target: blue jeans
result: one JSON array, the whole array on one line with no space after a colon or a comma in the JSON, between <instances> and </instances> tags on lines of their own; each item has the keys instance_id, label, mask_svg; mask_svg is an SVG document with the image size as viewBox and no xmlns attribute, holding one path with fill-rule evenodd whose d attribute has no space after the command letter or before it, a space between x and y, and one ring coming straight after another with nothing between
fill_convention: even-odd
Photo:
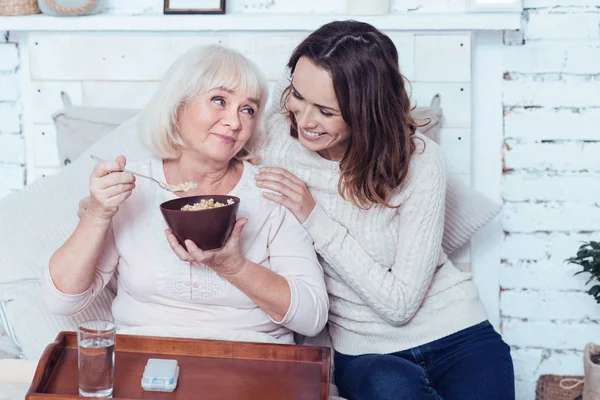
<instances>
[{"instance_id":1,"label":"blue jeans","mask_svg":"<svg viewBox=\"0 0 600 400\"><path fill-rule=\"evenodd\" d=\"M515 395L513 366L509 347L487 321L430 343L411 349L390 354L369 354L350 356L335 352L335 380L341 395L349 400L515 400Z\"/></svg>"}]
</instances>

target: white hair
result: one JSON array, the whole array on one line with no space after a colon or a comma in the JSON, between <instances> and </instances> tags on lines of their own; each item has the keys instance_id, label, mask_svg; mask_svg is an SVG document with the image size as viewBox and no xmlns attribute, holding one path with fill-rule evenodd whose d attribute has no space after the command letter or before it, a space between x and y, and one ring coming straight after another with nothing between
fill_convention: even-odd
<instances>
[{"instance_id":1,"label":"white hair","mask_svg":"<svg viewBox=\"0 0 600 400\"><path fill-rule=\"evenodd\" d=\"M243 95L258 100L257 123L255 132L235 158L239 160L245 160L255 163L259 163L258 149L261 144L264 131L263 118L265 105L268 97L268 88L263 75L255 64L237 51L218 45L197 46L183 53L168 69L158 89L140 115L140 131L142 143L156 155L164 159L175 159L180 157L180 150L185 144L180 134L177 122L178 110L195 97L217 87L224 87L234 89Z\"/></svg>"}]
</instances>

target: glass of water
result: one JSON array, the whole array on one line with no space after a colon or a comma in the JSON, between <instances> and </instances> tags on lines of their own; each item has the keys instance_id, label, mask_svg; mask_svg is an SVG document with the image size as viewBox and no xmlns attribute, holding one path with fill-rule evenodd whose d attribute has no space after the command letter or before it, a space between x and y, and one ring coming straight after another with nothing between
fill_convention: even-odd
<instances>
[{"instance_id":1,"label":"glass of water","mask_svg":"<svg viewBox=\"0 0 600 400\"><path fill-rule=\"evenodd\" d=\"M108 321L95 320L81 323L78 327L78 373L79 395L85 397L112 397L113 389L113 384L116 332L115 325Z\"/></svg>"}]
</instances>

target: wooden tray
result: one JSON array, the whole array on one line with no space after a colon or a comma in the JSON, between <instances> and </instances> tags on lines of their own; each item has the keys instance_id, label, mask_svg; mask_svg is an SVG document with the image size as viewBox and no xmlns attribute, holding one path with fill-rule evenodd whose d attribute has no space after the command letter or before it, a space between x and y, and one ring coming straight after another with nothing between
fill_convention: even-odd
<instances>
[{"instance_id":1,"label":"wooden tray","mask_svg":"<svg viewBox=\"0 0 600 400\"><path fill-rule=\"evenodd\" d=\"M178 338L169 338L127 335L117 335L115 355L115 373L113 398L122 400L149 399L204 399L209 400L226 399L230 400L253 399L267 400L272 399L327 400L329 390L331 353L328 347L319 347ZM31 386L25 400L53 400L78 398L77 337L75 332L60 332L55 341L46 348L39 363ZM141 385L143 371L148 358L162 358L177 359L180 369L177 387L173 393L144 391Z\"/></svg>"}]
</instances>

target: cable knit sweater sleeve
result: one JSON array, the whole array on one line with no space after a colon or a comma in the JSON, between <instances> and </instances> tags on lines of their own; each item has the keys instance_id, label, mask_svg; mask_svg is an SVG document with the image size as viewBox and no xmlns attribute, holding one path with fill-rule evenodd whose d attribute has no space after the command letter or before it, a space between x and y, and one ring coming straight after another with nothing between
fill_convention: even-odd
<instances>
[{"instance_id":1,"label":"cable knit sweater sleeve","mask_svg":"<svg viewBox=\"0 0 600 400\"><path fill-rule=\"evenodd\" d=\"M446 177L441 149L433 143L428 143L424 153L414 155L411 163L408 181L401 191L391 199L392 204L402 203L394 217L393 223L400 225L394 263L389 269L376 262L363 248L345 227L327 214L325 210L317 205L304 225L314 241L315 248L335 272L382 318L391 325L398 326L405 324L413 317L419 308L426 294L436 268L440 252L444 222L444 203L446 188ZM386 227L371 225L363 228L375 231L385 229Z\"/></svg>"}]
</instances>

